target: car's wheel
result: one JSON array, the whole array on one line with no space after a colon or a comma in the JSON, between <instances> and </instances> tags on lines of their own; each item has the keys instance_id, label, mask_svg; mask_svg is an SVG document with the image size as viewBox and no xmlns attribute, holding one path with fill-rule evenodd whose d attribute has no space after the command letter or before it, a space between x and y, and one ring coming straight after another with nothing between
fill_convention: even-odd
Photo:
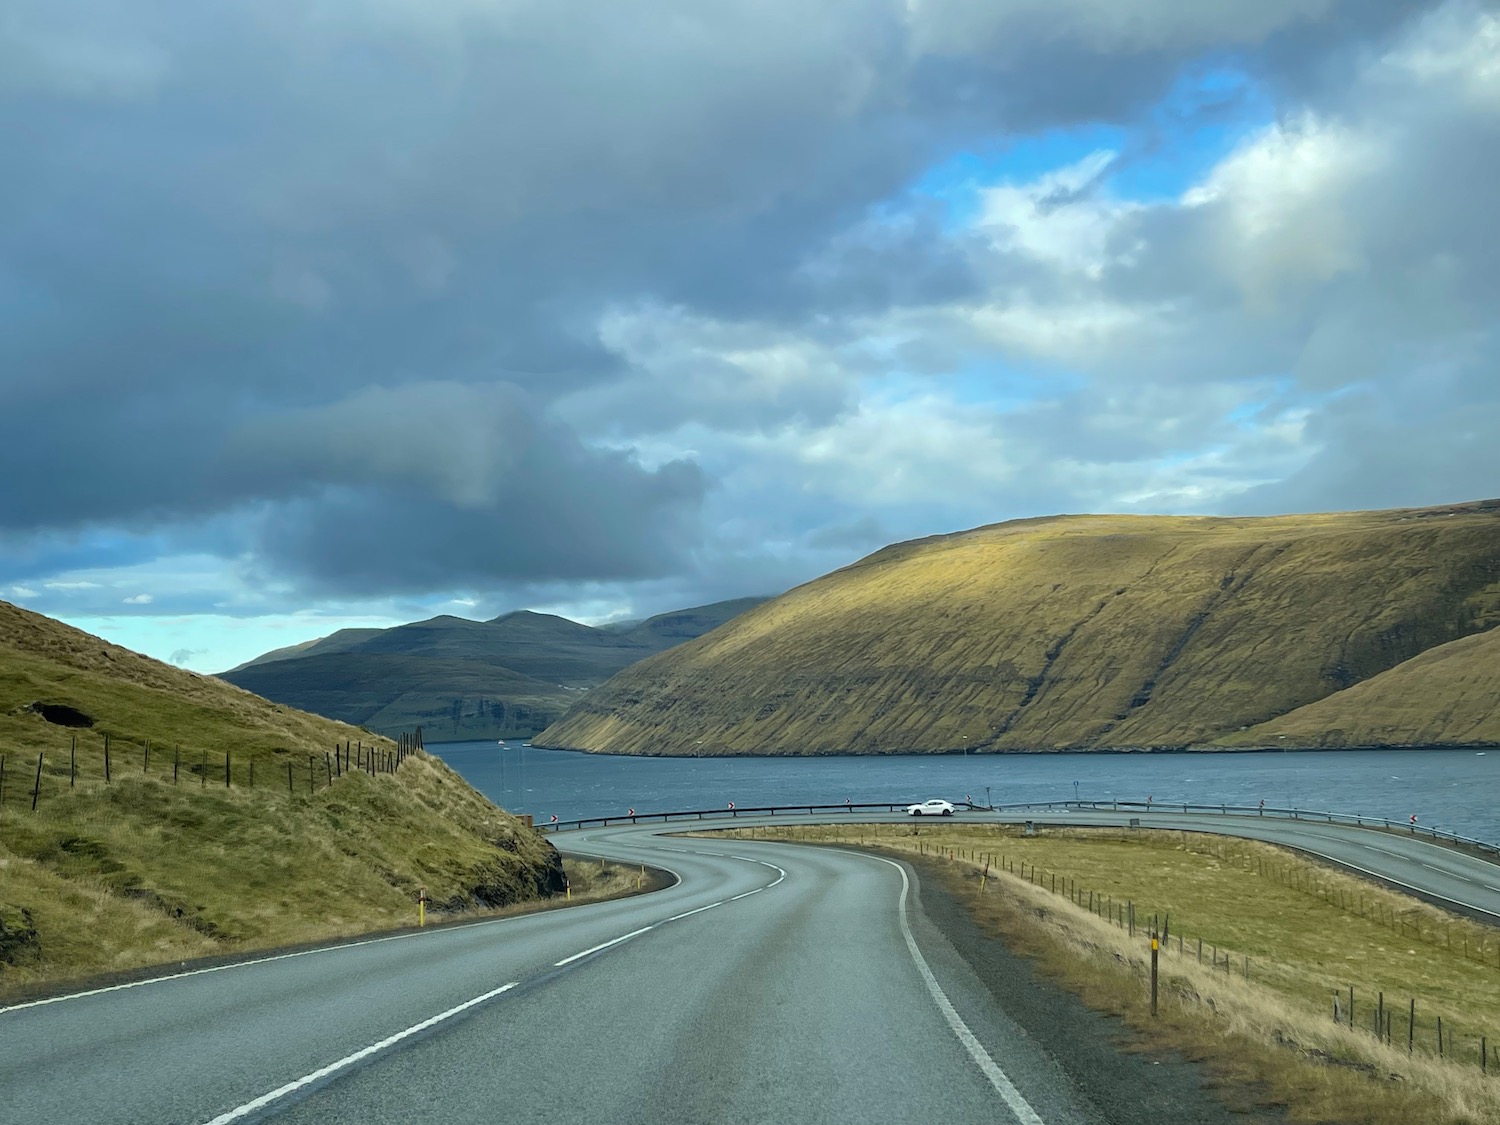
<instances>
[{"instance_id":1,"label":"car's wheel","mask_svg":"<svg viewBox=\"0 0 1500 1125\"><path fill-rule=\"evenodd\" d=\"M941 815L946 816L952 816L952 810L950 809L943 810Z\"/></svg>"}]
</instances>

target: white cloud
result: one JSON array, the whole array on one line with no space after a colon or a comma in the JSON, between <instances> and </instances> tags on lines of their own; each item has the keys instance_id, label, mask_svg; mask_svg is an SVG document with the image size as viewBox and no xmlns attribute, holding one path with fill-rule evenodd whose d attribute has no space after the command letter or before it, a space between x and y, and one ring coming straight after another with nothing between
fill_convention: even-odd
<instances>
[{"instance_id":1,"label":"white cloud","mask_svg":"<svg viewBox=\"0 0 1500 1125\"><path fill-rule=\"evenodd\" d=\"M152 603L154 599L150 594L141 593L123 598L123 604L132 605L147 605Z\"/></svg>"},{"instance_id":2,"label":"white cloud","mask_svg":"<svg viewBox=\"0 0 1500 1125\"><path fill-rule=\"evenodd\" d=\"M1412 81L1427 86L1445 85L1457 89L1472 106L1490 112L1500 111L1500 15L1469 2L1448 4L1423 19L1414 33L1381 59L1391 88L1396 89Z\"/></svg>"},{"instance_id":3,"label":"white cloud","mask_svg":"<svg viewBox=\"0 0 1500 1125\"><path fill-rule=\"evenodd\" d=\"M1066 274L1081 273L1096 279L1110 260L1109 240L1121 217L1139 206L1110 199L1105 192L1094 190L1118 154L1103 149L1070 166L1050 172L1029 183L1000 185L982 190L977 225L1001 251L1018 251Z\"/></svg>"},{"instance_id":4,"label":"white cloud","mask_svg":"<svg viewBox=\"0 0 1500 1125\"><path fill-rule=\"evenodd\" d=\"M1362 267L1361 233L1348 209L1351 196L1385 171L1393 155L1378 128L1352 128L1306 112L1266 128L1230 155L1205 181L1185 194L1182 204L1189 208L1212 207L1222 212L1208 222L1215 239L1211 252L1227 276L1232 277L1256 312L1265 311L1286 300L1302 300L1309 286L1321 285Z\"/></svg>"}]
</instances>

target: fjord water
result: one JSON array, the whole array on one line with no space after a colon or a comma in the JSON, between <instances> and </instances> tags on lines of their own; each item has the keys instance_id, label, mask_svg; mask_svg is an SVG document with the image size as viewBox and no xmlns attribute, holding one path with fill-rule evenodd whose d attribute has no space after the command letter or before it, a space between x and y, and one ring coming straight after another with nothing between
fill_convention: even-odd
<instances>
[{"instance_id":1,"label":"fjord water","mask_svg":"<svg viewBox=\"0 0 1500 1125\"><path fill-rule=\"evenodd\" d=\"M931 797L1005 804L1082 799L1242 805L1266 805L1362 814L1403 821L1415 813L1421 824L1500 842L1500 751L1473 750L1114 754L1009 754L695 758L589 754L483 741L434 744L429 746L487 797L511 811L533 814L541 823L554 814L561 820L680 810L818 803L916 801Z\"/></svg>"}]
</instances>

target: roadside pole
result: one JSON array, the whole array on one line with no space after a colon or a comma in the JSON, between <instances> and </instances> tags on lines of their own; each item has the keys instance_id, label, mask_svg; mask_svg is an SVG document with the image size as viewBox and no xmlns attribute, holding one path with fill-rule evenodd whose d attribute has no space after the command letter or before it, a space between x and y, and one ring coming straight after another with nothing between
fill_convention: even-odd
<instances>
[{"instance_id":1,"label":"roadside pole","mask_svg":"<svg viewBox=\"0 0 1500 1125\"><path fill-rule=\"evenodd\" d=\"M1151 958L1150 977L1151 999L1151 1013L1154 1018L1158 1015L1158 974L1159 938L1153 931L1151 942Z\"/></svg>"}]
</instances>

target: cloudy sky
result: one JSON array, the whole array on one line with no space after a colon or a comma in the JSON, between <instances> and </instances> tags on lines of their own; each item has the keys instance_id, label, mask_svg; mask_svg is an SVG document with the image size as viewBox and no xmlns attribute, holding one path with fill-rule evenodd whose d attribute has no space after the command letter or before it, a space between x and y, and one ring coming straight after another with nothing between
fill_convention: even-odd
<instances>
[{"instance_id":1,"label":"cloudy sky","mask_svg":"<svg viewBox=\"0 0 1500 1125\"><path fill-rule=\"evenodd\" d=\"M596 621L789 587L892 541L1022 516L1064 512L1256 513L1421 505L1500 495L1500 5L1466 0L608 0L258 0L208 5L184 0L7 0L0 31L0 597L204 672L350 624L391 624L444 612L479 618L526 606Z\"/></svg>"}]
</instances>

